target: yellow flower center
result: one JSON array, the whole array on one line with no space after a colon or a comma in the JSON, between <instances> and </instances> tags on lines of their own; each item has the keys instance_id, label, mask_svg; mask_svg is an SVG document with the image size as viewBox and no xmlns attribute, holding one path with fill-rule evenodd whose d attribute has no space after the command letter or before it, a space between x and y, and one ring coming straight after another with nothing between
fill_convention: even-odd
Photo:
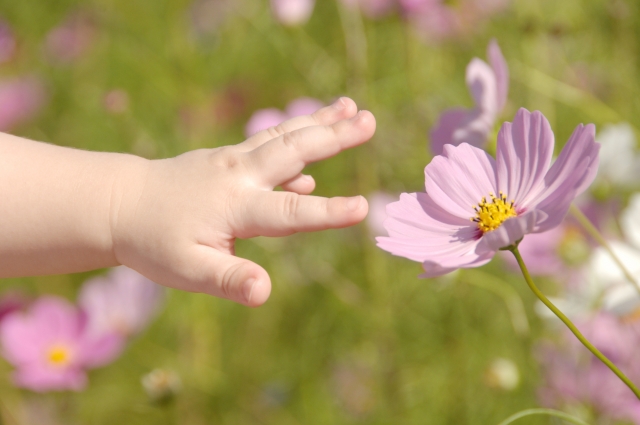
<instances>
[{"instance_id":1,"label":"yellow flower center","mask_svg":"<svg viewBox=\"0 0 640 425\"><path fill-rule=\"evenodd\" d=\"M49 349L47 353L47 359L50 364L54 366L60 367L65 365L69 363L71 356L70 350L66 347L61 345L55 345Z\"/></svg>"},{"instance_id":2,"label":"yellow flower center","mask_svg":"<svg viewBox=\"0 0 640 425\"><path fill-rule=\"evenodd\" d=\"M471 218L471 221L477 222L477 226L483 233L495 230L506 220L511 217L515 217L517 214L512 201L508 203L506 195L501 192L499 192L500 197L498 199L494 194L490 193L491 203L487 202L485 197L483 197L481 202L474 208L476 212L476 216Z\"/></svg>"}]
</instances>

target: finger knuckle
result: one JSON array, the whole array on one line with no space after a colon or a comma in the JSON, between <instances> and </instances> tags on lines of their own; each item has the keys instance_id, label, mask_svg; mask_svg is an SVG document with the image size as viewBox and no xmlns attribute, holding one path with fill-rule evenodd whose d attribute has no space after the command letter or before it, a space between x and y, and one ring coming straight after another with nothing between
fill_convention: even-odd
<instances>
[{"instance_id":1,"label":"finger knuckle","mask_svg":"<svg viewBox=\"0 0 640 425\"><path fill-rule=\"evenodd\" d=\"M298 140L297 133L295 132L287 132L289 133L284 133L282 137L282 142L284 146L290 149L297 149L298 144Z\"/></svg>"},{"instance_id":2,"label":"finger knuckle","mask_svg":"<svg viewBox=\"0 0 640 425\"><path fill-rule=\"evenodd\" d=\"M298 213L299 201L299 195L295 193L287 193L284 198L282 206L282 214L288 222L295 222Z\"/></svg>"},{"instance_id":3,"label":"finger knuckle","mask_svg":"<svg viewBox=\"0 0 640 425\"><path fill-rule=\"evenodd\" d=\"M266 130L268 134L271 138L276 138L286 133L286 130L284 125L282 124L278 124L278 125L270 127Z\"/></svg>"},{"instance_id":4,"label":"finger knuckle","mask_svg":"<svg viewBox=\"0 0 640 425\"><path fill-rule=\"evenodd\" d=\"M242 272L243 264L239 263L233 265L225 270L222 275L220 280L218 289L222 297L229 299L236 299L237 291L239 287L239 279Z\"/></svg>"}]
</instances>

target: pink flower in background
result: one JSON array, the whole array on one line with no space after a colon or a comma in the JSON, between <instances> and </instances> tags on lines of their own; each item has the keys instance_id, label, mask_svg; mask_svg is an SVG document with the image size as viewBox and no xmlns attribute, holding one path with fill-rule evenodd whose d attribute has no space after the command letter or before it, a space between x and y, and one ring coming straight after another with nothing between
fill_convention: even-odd
<instances>
[{"instance_id":1,"label":"pink flower in background","mask_svg":"<svg viewBox=\"0 0 640 425\"><path fill-rule=\"evenodd\" d=\"M404 15L420 35L424 37L426 41L438 41L456 36L462 32L462 24L459 17L454 8L448 5L444 4L442 0L398 0Z\"/></svg>"},{"instance_id":2,"label":"pink flower in background","mask_svg":"<svg viewBox=\"0 0 640 425\"><path fill-rule=\"evenodd\" d=\"M564 269L564 264L559 254L560 245L565 233L565 228L562 224L545 232L531 234L524 238L518 247L519 251L529 270L532 275L537 275L548 276L560 273ZM503 257L509 266L513 269L519 271L519 267L512 254L507 252Z\"/></svg>"},{"instance_id":3,"label":"pink flower in background","mask_svg":"<svg viewBox=\"0 0 640 425\"><path fill-rule=\"evenodd\" d=\"M315 5L315 0L271 0L271 7L273 14L278 21L284 25L291 26L301 25L307 22L311 16Z\"/></svg>"},{"instance_id":4,"label":"pink flower in background","mask_svg":"<svg viewBox=\"0 0 640 425\"><path fill-rule=\"evenodd\" d=\"M88 382L85 370L105 365L114 360L121 352L124 346L124 338L114 334L92 335L87 334L86 319L84 314L67 301L56 297L43 297L36 301L26 313L13 313L5 318L0 324L0 340L3 356L16 368L13 378L17 386L40 392L56 390L82 390Z\"/></svg>"},{"instance_id":5,"label":"pink flower in background","mask_svg":"<svg viewBox=\"0 0 640 425\"><path fill-rule=\"evenodd\" d=\"M492 39L488 47L487 53L491 66L480 59L474 58L467 67L466 74L466 82L474 100L475 106L471 109L458 108L445 111L440 117L438 123L431 132L431 150L434 155L442 154L444 144L458 145L465 142L477 147L483 147L495 124L497 118L504 108L507 99L509 84L509 72L507 64L496 41Z\"/></svg>"},{"instance_id":6,"label":"pink flower in background","mask_svg":"<svg viewBox=\"0 0 640 425\"><path fill-rule=\"evenodd\" d=\"M69 63L81 57L89 48L93 40L95 33L95 29L93 24L87 16L79 13L75 13L70 16L60 25L51 30L46 37L45 46L45 50L48 56L55 61L62 63Z\"/></svg>"},{"instance_id":7,"label":"pink flower in background","mask_svg":"<svg viewBox=\"0 0 640 425\"><path fill-rule=\"evenodd\" d=\"M367 216L367 222L370 232L374 236L389 236L383 224L387 217L386 206L394 201L395 197L383 192L373 192L368 198L369 208L369 212Z\"/></svg>"},{"instance_id":8,"label":"pink flower in background","mask_svg":"<svg viewBox=\"0 0 640 425\"><path fill-rule=\"evenodd\" d=\"M364 14L370 18L378 18L386 15L392 11L396 4L396 0L340 0L348 7L355 8L359 8Z\"/></svg>"},{"instance_id":9,"label":"pink flower in background","mask_svg":"<svg viewBox=\"0 0 640 425\"><path fill-rule=\"evenodd\" d=\"M405 17L410 22L417 32L427 43L440 42L446 39L457 38L464 35L477 32L481 25L495 14L503 10L508 4L510 0L459 0L456 7L443 0L397 0Z\"/></svg>"},{"instance_id":10,"label":"pink flower in background","mask_svg":"<svg viewBox=\"0 0 640 425\"><path fill-rule=\"evenodd\" d=\"M498 135L497 154L496 160L482 150L465 143L458 146L445 145L443 155L437 156L425 168L425 192L402 194L399 201L387 206L388 218L384 224L390 236L377 238L378 246L387 251L422 263L425 273L420 277L434 277L448 273L456 269L480 266L488 262L500 248L511 245L527 234L545 232L560 224L574 198L585 190L593 180L597 171L599 146L595 141L595 125L577 126L555 163L551 164L554 142L554 135L546 118L538 111L531 113L525 109L519 109L513 123L504 123Z\"/></svg>"},{"instance_id":11,"label":"pink flower in background","mask_svg":"<svg viewBox=\"0 0 640 425\"><path fill-rule=\"evenodd\" d=\"M562 334L563 347L548 345L542 348L540 358L546 382L538 391L542 404L550 407L561 408L568 406L592 407L600 417L616 420L629 420L640 425L640 402L628 388L600 361L585 350L570 332L565 329ZM631 380L637 382L640 378L640 367L634 354L640 342L640 329L637 323L624 323L615 317L605 313L600 313L576 324L585 336L610 359L616 363Z\"/></svg>"},{"instance_id":12,"label":"pink flower in background","mask_svg":"<svg viewBox=\"0 0 640 425\"><path fill-rule=\"evenodd\" d=\"M29 299L26 295L19 291L14 290L3 293L0 297L0 321L12 313L22 310L28 305Z\"/></svg>"},{"instance_id":13,"label":"pink flower in background","mask_svg":"<svg viewBox=\"0 0 640 425\"><path fill-rule=\"evenodd\" d=\"M141 332L157 314L164 299L164 288L151 281L130 268L122 266L111 270L107 277L96 277L89 280L83 285L79 297L79 304L81 308L87 315L87 332L92 335L100 335L106 333L115 333L127 337Z\"/></svg>"},{"instance_id":14,"label":"pink flower in background","mask_svg":"<svg viewBox=\"0 0 640 425\"><path fill-rule=\"evenodd\" d=\"M0 131L8 131L30 119L37 114L43 105L45 100L45 92L42 84L38 79L27 77L0 82Z\"/></svg>"},{"instance_id":15,"label":"pink flower in background","mask_svg":"<svg viewBox=\"0 0 640 425\"><path fill-rule=\"evenodd\" d=\"M16 49L16 41L13 32L10 27L6 22L0 20L0 63L5 63L12 59L15 53Z\"/></svg>"},{"instance_id":16,"label":"pink flower in background","mask_svg":"<svg viewBox=\"0 0 640 425\"><path fill-rule=\"evenodd\" d=\"M245 133L246 137L250 137L258 132L277 125L291 118L299 116L311 114L324 106L324 104L318 100L311 98L302 97L290 102L284 112L276 108L262 109L254 112L245 127Z\"/></svg>"}]
</instances>

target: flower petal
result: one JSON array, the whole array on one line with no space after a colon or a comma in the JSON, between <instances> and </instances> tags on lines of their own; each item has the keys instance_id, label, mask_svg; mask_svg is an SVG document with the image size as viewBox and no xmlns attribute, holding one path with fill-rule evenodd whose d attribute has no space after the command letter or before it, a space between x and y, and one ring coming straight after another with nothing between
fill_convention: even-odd
<instances>
[{"instance_id":1,"label":"flower petal","mask_svg":"<svg viewBox=\"0 0 640 425\"><path fill-rule=\"evenodd\" d=\"M497 85L496 76L494 72L488 64L480 59L474 58L468 65L466 71L466 83L471 93L477 108L490 114L493 118L489 124L492 126L498 111L497 96Z\"/></svg>"},{"instance_id":2,"label":"flower petal","mask_svg":"<svg viewBox=\"0 0 640 425\"><path fill-rule=\"evenodd\" d=\"M426 183L425 183L426 191L436 204L451 214L464 219L468 219L475 216L474 208L484 197L488 197L490 193L496 193L495 160L484 151L464 143L459 146L445 145L443 155L437 156L425 168Z\"/></svg>"},{"instance_id":3,"label":"flower petal","mask_svg":"<svg viewBox=\"0 0 640 425\"><path fill-rule=\"evenodd\" d=\"M579 125L574 132L553 165L545 175L543 185L534 198L530 199L529 204L537 209L545 211L548 216L547 220L541 223L536 227L535 231L539 232L547 230L558 225L566 214L572 201L590 185L597 173L599 144L595 143L595 126L591 124L585 126Z\"/></svg>"},{"instance_id":4,"label":"flower petal","mask_svg":"<svg viewBox=\"0 0 640 425\"><path fill-rule=\"evenodd\" d=\"M495 75L496 83L496 106L498 113L504 109L508 97L509 81L509 71L507 63L496 40L492 39L489 44L487 51L487 56Z\"/></svg>"},{"instance_id":5,"label":"flower petal","mask_svg":"<svg viewBox=\"0 0 640 425\"><path fill-rule=\"evenodd\" d=\"M545 175L549 169L554 147L554 135L546 118L538 110L531 113L522 107L516 115L513 123L504 123L499 132L496 158L498 187L510 200L514 200L516 208L520 210L527 209L531 199L537 195L543 187Z\"/></svg>"},{"instance_id":6,"label":"flower petal","mask_svg":"<svg viewBox=\"0 0 640 425\"><path fill-rule=\"evenodd\" d=\"M489 261L495 253L488 251L478 238L478 229L469 221L453 216L436 205L427 193L401 194L400 201L390 204L387 208L387 213L389 217L384 224L390 236L377 238L378 246L394 254L427 264L428 268L426 277L431 277L449 272L456 268L469 266Z\"/></svg>"},{"instance_id":7,"label":"flower petal","mask_svg":"<svg viewBox=\"0 0 640 425\"><path fill-rule=\"evenodd\" d=\"M502 248L512 245L517 241L524 237L525 234L531 233L538 221L542 221L547 217L545 212L535 210L519 216L507 219L500 227L495 230L485 233L482 238L486 243L489 248L496 251Z\"/></svg>"}]
</instances>

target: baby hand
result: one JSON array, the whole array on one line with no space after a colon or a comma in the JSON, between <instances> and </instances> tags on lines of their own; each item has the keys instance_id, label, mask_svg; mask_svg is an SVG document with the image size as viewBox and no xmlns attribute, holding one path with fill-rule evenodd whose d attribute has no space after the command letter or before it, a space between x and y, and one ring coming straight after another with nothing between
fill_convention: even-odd
<instances>
[{"instance_id":1,"label":"baby hand","mask_svg":"<svg viewBox=\"0 0 640 425\"><path fill-rule=\"evenodd\" d=\"M307 116L297 117L255 135L238 145L194 151L170 159L150 161L132 176L125 176L115 190L111 223L115 256L119 262L137 270L159 284L194 292L202 292L232 300L250 306L259 306L268 299L271 289L270 277L262 267L248 260L234 256L234 238L249 238L257 236L284 236L296 233L351 226L364 219L369 208L363 196L326 198L307 195L316 187L313 178L300 173L307 164L333 156L345 149L357 146L371 138L375 130L375 119L369 111L359 111L351 99L341 98L333 104ZM279 185L286 191L272 191Z\"/></svg>"}]
</instances>

